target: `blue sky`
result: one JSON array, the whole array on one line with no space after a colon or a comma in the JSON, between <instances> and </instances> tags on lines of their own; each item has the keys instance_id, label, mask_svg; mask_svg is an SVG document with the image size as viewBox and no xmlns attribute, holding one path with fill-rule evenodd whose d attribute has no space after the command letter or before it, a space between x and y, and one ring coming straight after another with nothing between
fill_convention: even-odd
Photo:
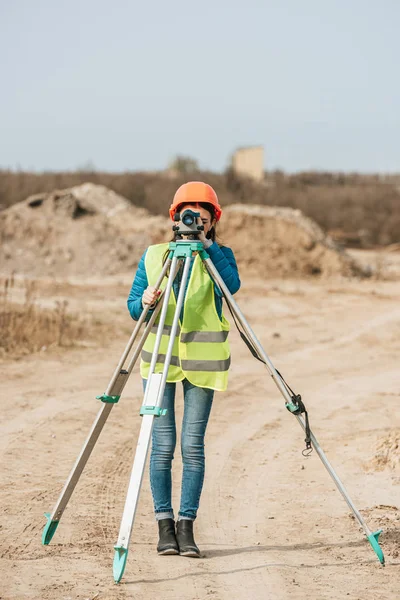
<instances>
[{"instance_id":1,"label":"blue sky","mask_svg":"<svg viewBox=\"0 0 400 600\"><path fill-rule=\"evenodd\" d=\"M314 169L373 172L400 172L400 2L396 0L312 0L182 1L80 0L56 1L0 0L0 167L42 170L73 169L91 161L99 170L162 170L176 153L194 156L202 167L217 171L224 169L234 147L261 143L265 148L267 169L281 168L287 171Z\"/></svg>"}]
</instances>

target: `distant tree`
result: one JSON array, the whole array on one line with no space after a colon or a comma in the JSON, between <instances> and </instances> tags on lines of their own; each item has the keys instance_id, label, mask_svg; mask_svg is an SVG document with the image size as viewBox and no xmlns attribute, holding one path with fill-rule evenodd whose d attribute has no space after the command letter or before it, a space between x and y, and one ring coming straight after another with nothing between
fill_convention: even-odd
<instances>
[{"instance_id":1,"label":"distant tree","mask_svg":"<svg viewBox=\"0 0 400 600\"><path fill-rule=\"evenodd\" d=\"M181 155L177 155L169 164L169 169L175 171L180 174L184 175L200 171L199 168L198 162L196 159L186 156Z\"/></svg>"},{"instance_id":2,"label":"distant tree","mask_svg":"<svg viewBox=\"0 0 400 600\"><path fill-rule=\"evenodd\" d=\"M94 163L93 161L89 159L77 167L76 170L77 172L92 173L96 172L96 168Z\"/></svg>"}]
</instances>

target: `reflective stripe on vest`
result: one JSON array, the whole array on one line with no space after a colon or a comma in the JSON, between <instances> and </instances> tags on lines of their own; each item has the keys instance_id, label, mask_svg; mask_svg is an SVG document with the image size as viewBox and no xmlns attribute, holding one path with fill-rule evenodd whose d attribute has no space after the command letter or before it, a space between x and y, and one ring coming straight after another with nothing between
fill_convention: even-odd
<instances>
[{"instance_id":1,"label":"reflective stripe on vest","mask_svg":"<svg viewBox=\"0 0 400 600\"><path fill-rule=\"evenodd\" d=\"M170 364L174 366L181 366L184 371L209 371L213 372L218 371L228 371L231 362L231 358L223 360L185 360L179 361L179 357L172 356ZM143 350L141 354L143 360L150 363L152 358L152 353ZM158 354L156 363L165 364L166 354Z\"/></svg>"},{"instance_id":2,"label":"reflective stripe on vest","mask_svg":"<svg viewBox=\"0 0 400 600\"><path fill-rule=\"evenodd\" d=\"M172 325L168 325L164 324L163 333L164 334L169 335L172 329ZM155 325L151 328L151 332L156 334L158 330L158 326L156 325ZM180 334L180 328L178 325L176 336L179 336Z\"/></svg>"},{"instance_id":3,"label":"reflective stripe on vest","mask_svg":"<svg viewBox=\"0 0 400 600\"><path fill-rule=\"evenodd\" d=\"M152 353L144 350L142 350L141 355L142 359L146 362L150 363L152 358ZM171 356L171 359L170 364L174 366L178 366L179 368L180 364L179 357L175 356ZM164 364L166 358L166 354L158 354L157 357L157 363Z\"/></svg>"},{"instance_id":4,"label":"reflective stripe on vest","mask_svg":"<svg viewBox=\"0 0 400 600\"><path fill-rule=\"evenodd\" d=\"M216 372L221 371L223 372L228 370L231 362L231 358L230 357L224 360L182 360L181 363L182 369L185 371L205 371Z\"/></svg>"},{"instance_id":5,"label":"reflective stripe on vest","mask_svg":"<svg viewBox=\"0 0 400 600\"><path fill-rule=\"evenodd\" d=\"M180 338L181 342L186 343L192 342L207 343L207 342L214 343L223 342L227 339L229 332L227 331L210 332L204 331L190 331L192 332L183 333Z\"/></svg>"},{"instance_id":6,"label":"reflective stripe on vest","mask_svg":"<svg viewBox=\"0 0 400 600\"><path fill-rule=\"evenodd\" d=\"M228 340L229 324L223 314L220 320L215 304L214 284L198 254L194 259L186 292L183 316L175 338L171 360L167 376L167 382L176 382L185 379L194 385L221 391L226 390L230 363L230 353ZM149 286L154 286L161 270L164 255L168 249L168 243L148 247L145 259L146 272ZM156 374L163 372L176 303L174 291L172 291L169 302L155 369ZM147 380L158 327L156 321L144 344L142 352L141 376ZM166 277L160 288L165 289Z\"/></svg>"}]
</instances>

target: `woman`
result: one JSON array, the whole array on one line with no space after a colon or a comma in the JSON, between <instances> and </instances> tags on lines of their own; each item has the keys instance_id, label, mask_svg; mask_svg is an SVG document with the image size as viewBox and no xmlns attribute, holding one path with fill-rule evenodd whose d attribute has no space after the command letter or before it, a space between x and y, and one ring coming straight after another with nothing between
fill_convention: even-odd
<instances>
[{"instance_id":1,"label":"woman","mask_svg":"<svg viewBox=\"0 0 400 600\"><path fill-rule=\"evenodd\" d=\"M200 552L193 537L193 523L196 518L203 484L205 467L204 438L215 391L224 391L227 386L230 353L227 339L229 324L222 313L222 298L219 289L215 286L199 256L192 258L184 303L180 316L180 330L176 337L162 405L167 411L166 415L155 419L152 436L152 448L150 460L150 480L156 518L159 530L158 554L177 554L192 557L200 557ZM189 208L199 213L204 228L199 237L216 268L232 294L238 291L240 283L236 262L232 250L216 243L216 225L222 213L216 193L211 186L202 182L190 182L181 186L176 192L169 213L172 220L176 212ZM145 305L155 306L159 294L154 286L168 252L168 244L159 244L149 247L141 258L128 300L128 308L133 319L138 320ZM176 384L179 380L183 383L184 399L184 411L181 435L181 449L183 465L181 500L176 529L171 499L172 478L171 469L176 443L176 429L174 405ZM171 325L181 280L181 272L177 272L168 308L165 328L166 334L162 338L155 372L162 372L168 340L168 329ZM141 374L146 385L156 335L153 331L148 337L142 351Z\"/></svg>"}]
</instances>

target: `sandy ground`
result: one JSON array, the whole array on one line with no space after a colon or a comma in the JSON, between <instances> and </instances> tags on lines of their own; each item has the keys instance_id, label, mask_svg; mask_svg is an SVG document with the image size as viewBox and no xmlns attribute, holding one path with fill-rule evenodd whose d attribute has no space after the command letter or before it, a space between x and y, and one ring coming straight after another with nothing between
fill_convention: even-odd
<instances>
[{"instance_id":1,"label":"sandy ground","mask_svg":"<svg viewBox=\"0 0 400 600\"><path fill-rule=\"evenodd\" d=\"M113 583L112 560L140 423L141 383L136 370L119 404L115 406L49 547L40 545L45 511L51 511L100 406L95 396L104 391L127 340L132 324L124 305L131 278L110 278L100 284L60 286L59 296L67 295L72 309L95 312L115 322L114 333L101 346L44 352L18 360L1 362L0 394L2 401L1 451L0 600L168 599L311 599L386 600L400 598L400 471L374 469L375 445L399 424L400 282L302 281L246 281L236 298L275 366L306 402L315 434L371 529L384 528L381 540L388 564L382 568L315 452L309 459L302 456L304 434L295 419L286 411L283 400L264 367L251 357L235 330L231 335L233 362L228 393L216 395L206 439L207 472L196 529L203 558L159 557L154 549L157 541L147 469L132 537L127 567L121 585ZM178 448L174 466L175 506L178 510L181 462ZM179 418L183 399L179 392L177 401Z\"/></svg>"}]
</instances>

